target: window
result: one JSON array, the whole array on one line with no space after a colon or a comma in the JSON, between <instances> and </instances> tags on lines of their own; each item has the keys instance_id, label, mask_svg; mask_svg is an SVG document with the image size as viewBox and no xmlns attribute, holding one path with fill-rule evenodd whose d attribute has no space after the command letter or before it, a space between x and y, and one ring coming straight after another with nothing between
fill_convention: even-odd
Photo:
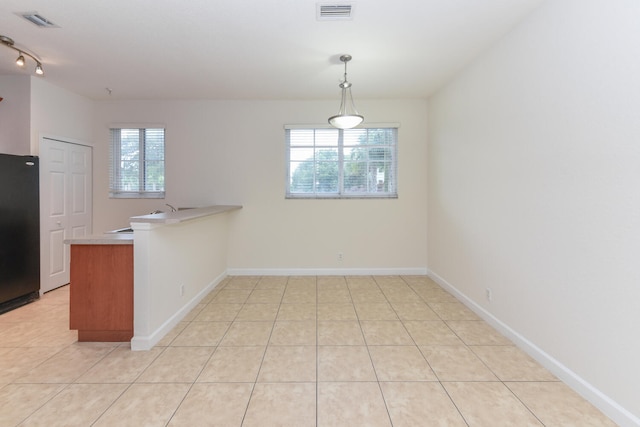
<instances>
[{"instance_id":1,"label":"window","mask_svg":"<svg viewBox=\"0 0 640 427\"><path fill-rule=\"evenodd\" d=\"M316 128L286 126L287 160L287 181L286 198L397 198L397 127L358 128L354 129Z\"/></svg>"},{"instance_id":2,"label":"window","mask_svg":"<svg viewBox=\"0 0 640 427\"><path fill-rule=\"evenodd\" d=\"M110 128L111 136L110 165L110 198L164 198L165 192L164 128Z\"/></svg>"}]
</instances>

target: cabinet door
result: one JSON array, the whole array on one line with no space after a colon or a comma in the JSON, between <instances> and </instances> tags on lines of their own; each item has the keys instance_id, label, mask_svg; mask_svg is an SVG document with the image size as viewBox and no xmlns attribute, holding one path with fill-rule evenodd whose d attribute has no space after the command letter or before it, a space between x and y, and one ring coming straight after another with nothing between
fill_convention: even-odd
<instances>
[{"instance_id":1,"label":"cabinet door","mask_svg":"<svg viewBox=\"0 0 640 427\"><path fill-rule=\"evenodd\" d=\"M108 331L133 330L133 245L71 245L71 255L70 316L70 328L79 330Z\"/></svg>"}]
</instances>

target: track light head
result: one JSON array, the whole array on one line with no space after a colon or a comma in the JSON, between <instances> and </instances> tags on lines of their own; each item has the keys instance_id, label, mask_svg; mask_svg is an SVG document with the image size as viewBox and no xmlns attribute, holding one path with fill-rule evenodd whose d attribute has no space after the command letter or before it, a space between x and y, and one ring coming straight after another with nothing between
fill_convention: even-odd
<instances>
[{"instance_id":1,"label":"track light head","mask_svg":"<svg viewBox=\"0 0 640 427\"><path fill-rule=\"evenodd\" d=\"M16 65L22 67L26 64L25 57L26 55L36 62L35 74L39 75L43 75L44 73L40 59L35 55L17 48L14 45L14 41L9 37L0 34L0 44L19 53L19 55L16 61Z\"/></svg>"}]
</instances>

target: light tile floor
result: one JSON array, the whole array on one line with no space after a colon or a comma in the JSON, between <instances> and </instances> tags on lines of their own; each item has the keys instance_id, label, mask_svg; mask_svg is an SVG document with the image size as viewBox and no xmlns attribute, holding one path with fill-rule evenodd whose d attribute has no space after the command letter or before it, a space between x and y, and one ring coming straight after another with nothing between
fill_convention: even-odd
<instances>
[{"instance_id":1,"label":"light tile floor","mask_svg":"<svg viewBox=\"0 0 640 427\"><path fill-rule=\"evenodd\" d=\"M0 316L0 426L262 426L612 426L611 421L428 278L421 276L316 277L228 277L150 352L131 352L128 343L77 343L77 332L68 330L69 288L64 287L44 295L39 301Z\"/></svg>"}]
</instances>

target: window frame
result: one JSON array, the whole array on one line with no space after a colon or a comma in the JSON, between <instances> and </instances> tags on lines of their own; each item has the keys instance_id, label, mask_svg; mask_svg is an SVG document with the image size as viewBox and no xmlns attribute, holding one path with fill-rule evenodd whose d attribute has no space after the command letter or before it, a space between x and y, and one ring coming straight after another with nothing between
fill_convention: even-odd
<instances>
[{"instance_id":1,"label":"window frame","mask_svg":"<svg viewBox=\"0 0 640 427\"><path fill-rule=\"evenodd\" d=\"M352 129L338 129L331 126L323 124L295 125L285 125L285 160L286 164L285 169L285 199L398 199L398 162L399 140L399 131L400 125L397 123L372 123L370 124L362 125ZM353 192L345 191L344 187L345 167L345 155L344 132L356 129L392 129L394 132L392 151L392 166L393 179L392 184L395 190L391 192ZM291 165L291 145L290 130L323 130L329 129L338 131L338 143L337 147L338 155L338 188L337 192L319 192L317 191L305 193L291 191L292 176ZM314 168L317 164L317 159L314 158L313 162ZM313 149L317 147L314 135L314 140Z\"/></svg>"},{"instance_id":2,"label":"window frame","mask_svg":"<svg viewBox=\"0 0 640 427\"><path fill-rule=\"evenodd\" d=\"M109 165L109 198L136 199L164 199L166 194L166 186L164 179L166 176L166 127L161 124L114 124L109 127L110 148ZM122 163L122 141L121 130L139 130L138 148L139 152L138 189L134 191L118 189L116 182L121 179ZM162 129L162 134L163 150L162 154L163 186L163 190L145 190L146 183L146 168L148 164L147 155L147 147L146 130ZM117 141L113 131L118 131Z\"/></svg>"}]
</instances>

